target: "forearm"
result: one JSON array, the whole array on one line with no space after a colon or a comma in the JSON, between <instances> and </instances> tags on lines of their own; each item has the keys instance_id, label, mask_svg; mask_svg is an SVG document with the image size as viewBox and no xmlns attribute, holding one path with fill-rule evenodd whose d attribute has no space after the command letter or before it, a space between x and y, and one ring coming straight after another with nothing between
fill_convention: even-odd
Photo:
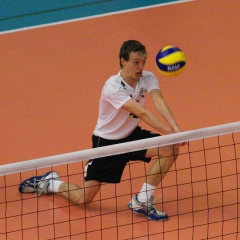
<instances>
[{"instance_id":1,"label":"forearm","mask_svg":"<svg viewBox=\"0 0 240 240\"><path fill-rule=\"evenodd\" d=\"M168 134L173 133L172 129L167 126L160 121L155 115L148 111L146 111L140 115L139 118L147 124L149 125L156 130L162 133L163 134Z\"/></svg>"},{"instance_id":2,"label":"forearm","mask_svg":"<svg viewBox=\"0 0 240 240\"><path fill-rule=\"evenodd\" d=\"M157 109L160 114L165 120L174 132L179 132L180 130L170 110L165 102L164 102L160 105L162 106L156 105L156 107Z\"/></svg>"}]
</instances>

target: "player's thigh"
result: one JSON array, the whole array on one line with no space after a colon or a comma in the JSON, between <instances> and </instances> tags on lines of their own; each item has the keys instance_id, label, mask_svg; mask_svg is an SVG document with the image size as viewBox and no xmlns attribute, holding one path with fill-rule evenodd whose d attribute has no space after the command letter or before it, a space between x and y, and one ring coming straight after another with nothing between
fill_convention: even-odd
<instances>
[{"instance_id":1,"label":"player's thigh","mask_svg":"<svg viewBox=\"0 0 240 240\"><path fill-rule=\"evenodd\" d=\"M179 148L178 145L170 145L166 146L153 148L147 150L146 153L145 157L147 158L156 157L160 156L160 157L177 156L179 152Z\"/></svg>"}]
</instances>

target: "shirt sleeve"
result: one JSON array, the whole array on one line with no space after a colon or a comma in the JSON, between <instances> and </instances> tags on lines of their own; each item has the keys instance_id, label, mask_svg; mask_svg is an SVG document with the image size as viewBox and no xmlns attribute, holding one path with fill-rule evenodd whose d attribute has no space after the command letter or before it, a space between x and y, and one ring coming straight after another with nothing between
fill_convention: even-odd
<instances>
[{"instance_id":1,"label":"shirt sleeve","mask_svg":"<svg viewBox=\"0 0 240 240\"><path fill-rule=\"evenodd\" d=\"M152 72L151 74L149 74L146 78L146 90L149 92L154 89L160 89L158 80Z\"/></svg>"},{"instance_id":2,"label":"shirt sleeve","mask_svg":"<svg viewBox=\"0 0 240 240\"><path fill-rule=\"evenodd\" d=\"M117 91L113 91L106 85L105 84L103 91L103 96L105 100L111 104L114 108L118 110L118 109L122 107L123 104L127 102L131 98L127 93L125 89L120 87Z\"/></svg>"}]
</instances>

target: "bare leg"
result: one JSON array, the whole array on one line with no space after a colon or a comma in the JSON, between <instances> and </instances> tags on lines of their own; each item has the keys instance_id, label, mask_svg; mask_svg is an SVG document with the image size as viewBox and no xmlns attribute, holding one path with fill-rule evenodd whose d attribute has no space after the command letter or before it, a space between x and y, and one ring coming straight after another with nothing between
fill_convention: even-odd
<instances>
[{"instance_id":1,"label":"bare leg","mask_svg":"<svg viewBox=\"0 0 240 240\"><path fill-rule=\"evenodd\" d=\"M158 149L149 149L146 154L146 157L160 156L159 158L155 160L148 173L146 182L151 185L157 187L158 185L162 180L165 176L175 161L177 157L179 150L177 145L173 145L175 146L170 146L162 147Z\"/></svg>"},{"instance_id":2,"label":"bare leg","mask_svg":"<svg viewBox=\"0 0 240 240\"><path fill-rule=\"evenodd\" d=\"M97 181L92 180L90 181L84 181L84 185L81 189L78 185L70 183L62 183L59 188L59 194L65 198L70 200L71 203L75 204L90 203L94 198L98 192L101 186L101 183Z\"/></svg>"}]
</instances>

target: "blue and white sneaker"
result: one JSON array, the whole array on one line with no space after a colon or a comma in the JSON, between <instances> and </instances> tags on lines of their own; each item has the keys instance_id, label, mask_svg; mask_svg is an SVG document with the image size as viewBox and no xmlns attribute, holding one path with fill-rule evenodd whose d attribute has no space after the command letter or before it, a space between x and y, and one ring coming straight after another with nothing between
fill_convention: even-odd
<instances>
[{"instance_id":1,"label":"blue and white sneaker","mask_svg":"<svg viewBox=\"0 0 240 240\"><path fill-rule=\"evenodd\" d=\"M168 220L168 216L166 213L158 211L155 206L154 204L155 202L153 198L153 196L146 202L139 202L137 196L139 195L135 195L129 203L128 206L131 210L139 214L143 214L144 215L148 218L152 220L159 221L163 221Z\"/></svg>"},{"instance_id":2,"label":"blue and white sneaker","mask_svg":"<svg viewBox=\"0 0 240 240\"><path fill-rule=\"evenodd\" d=\"M20 184L19 188L19 192L22 193L36 193L38 196L42 194L48 194L49 181L52 180L58 180L60 179L60 175L57 173L59 172L51 171L39 176L35 176L27 179Z\"/></svg>"}]
</instances>

